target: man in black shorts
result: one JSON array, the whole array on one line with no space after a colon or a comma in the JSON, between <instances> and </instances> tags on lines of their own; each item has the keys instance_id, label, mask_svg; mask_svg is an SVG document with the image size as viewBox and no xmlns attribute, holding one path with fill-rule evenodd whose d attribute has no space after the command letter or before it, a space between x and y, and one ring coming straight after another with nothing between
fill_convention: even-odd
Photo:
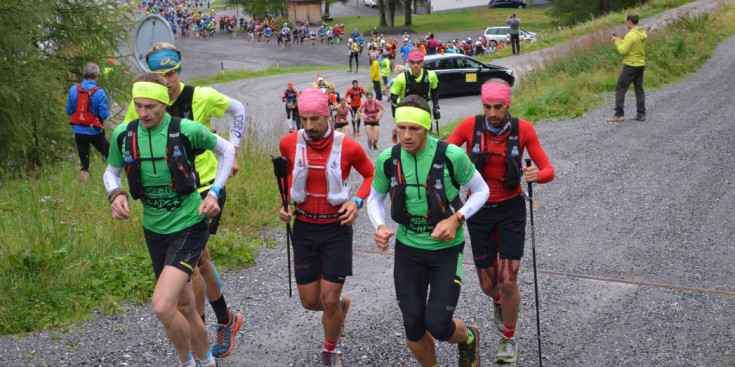
<instances>
[{"instance_id":1,"label":"man in black shorts","mask_svg":"<svg viewBox=\"0 0 735 367\"><path fill-rule=\"evenodd\" d=\"M103 155L103 160L107 159L110 144L105 137L103 126L103 121L109 117L109 110L105 92L97 83L100 71L98 66L93 63L87 63L83 69L84 78L82 82L71 87L68 93L68 99L66 109L74 133L81 164L80 175L84 186L89 182L89 159L90 143Z\"/></svg>"},{"instance_id":2,"label":"man in black shorts","mask_svg":"<svg viewBox=\"0 0 735 367\"><path fill-rule=\"evenodd\" d=\"M342 291L346 277L352 274L352 225L357 220L358 211L368 194L374 168L360 145L349 137L333 129L328 121L330 112L327 95L318 89L310 88L300 93L299 106L303 129L287 135L281 139L279 148L282 156L288 158L290 190L289 195L295 204L293 212L290 206L287 211L281 207L279 218L285 222L290 222L295 211L293 242L295 275L301 302L305 309L323 312L322 317L325 339L322 355L323 366L342 366L335 348L344 330L344 320L351 301ZM353 166L364 179L358 191L351 198L346 181ZM339 182L326 177L340 177Z\"/></svg>"},{"instance_id":3,"label":"man in black shorts","mask_svg":"<svg viewBox=\"0 0 735 367\"><path fill-rule=\"evenodd\" d=\"M494 362L513 363L517 360L518 350L514 339L520 304L520 295L517 283L517 275L524 248L526 224L526 209L520 185L522 176L529 182L546 183L554 179L554 170L540 144L533 126L527 121L511 117L509 110L511 103L511 87L501 79L491 79L482 86L482 104L485 114L469 117L461 122L447 141L458 146L467 145L467 154L473 162L490 189L490 197L476 215L467 221L475 263L482 291L492 300L495 328L502 334ZM526 150L537 166L523 167L521 160Z\"/></svg>"},{"instance_id":4,"label":"man in black shorts","mask_svg":"<svg viewBox=\"0 0 735 367\"><path fill-rule=\"evenodd\" d=\"M121 189L120 175L125 171L131 197L142 200L144 212L142 220L147 244L157 282L151 300L153 312L162 324L168 337L174 346L183 367L217 366L209 348L206 328L196 309L194 294L190 278L206 244L210 232L206 217L215 217L220 211L219 200L234 160L235 150L232 144L211 132L201 124L187 119L174 118L166 112L169 103L168 82L160 74L148 73L138 76L134 81L132 96L137 118L118 126L113 133L113 145L104 179L113 218L123 220L130 219L129 194ZM203 201L198 192L194 169L195 151L201 149L211 150L219 155L220 168L208 193ZM190 352L191 348L202 360L196 360Z\"/></svg>"},{"instance_id":5,"label":"man in black shorts","mask_svg":"<svg viewBox=\"0 0 735 367\"><path fill-rule=\"evenodd\" d=\"M463 222L480 209L488 196L488 186L460 148L429 136L431 125L431 115L428 103L419 96L409 95L401 101L396 110L396 128L400 143L382 152L377 159L372 189L368 202L368 213L375 230L375 243L381 251L387 250L392 236L396 233L394 276L396 295L402 314L408 347L422 367L437 367L434 339L459 345L459 367L478 367L480 362L479 345L479 328L474 325L465 325L463 321L453 317L460 296L464 239ZM386 227L384 201L387 196L391 201L391 217L399 226L396 232ZM460 185L473 192L464 205L459 201Z\"/></svg>"}]
</instances>

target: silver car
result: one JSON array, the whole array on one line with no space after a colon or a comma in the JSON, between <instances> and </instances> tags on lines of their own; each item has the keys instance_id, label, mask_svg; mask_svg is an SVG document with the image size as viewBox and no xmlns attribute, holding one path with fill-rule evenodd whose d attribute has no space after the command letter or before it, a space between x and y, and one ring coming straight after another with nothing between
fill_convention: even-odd
<instances>
[{"instance_id":1,"label":"silver car","mask_svg":"<svg viewBox=\"0 0 735 367\"><path fill-rule=\"evenodd\" d=\"M504 42L510 39L510 33L509 35L510 27L508 26L499 26L495 27L487 27L483 35L488 42L494 46L501 42ZM537 39L537 34L533 32L524 31L523 29L520 29L520 40L522 41L535 42Z\"/></svg>"}]
</instances>

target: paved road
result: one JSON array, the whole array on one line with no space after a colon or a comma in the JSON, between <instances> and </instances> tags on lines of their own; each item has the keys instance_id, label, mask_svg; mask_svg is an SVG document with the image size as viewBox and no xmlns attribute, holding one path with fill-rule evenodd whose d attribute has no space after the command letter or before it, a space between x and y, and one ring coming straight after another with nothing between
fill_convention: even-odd
<instances>
[{"instance_id":1,"label":"paved road","mask_svg":"<svg viewBox=\"0 0 735 367\"><path fill-rule=\"evenodd\" d=\"M730 62L735 56L735 37L722 42L714 57L702 69L678 84L647 92L649 120L644 122L605 123L612 105L589 112L579 119L537 123L536 128L558 176L551 184L536 186L536 225L544 364L548 366L724 366L735 364L735 325L731 316L735 303L735 257L734 252L735 181L735 134L730 117L735 114L730 92L735 84ZM220 366L314 366L322 340L318 315L301 310L297 297L288 299L285 265L285 246L263 249L254 268L222 274L228 300L246 319L232 355L220 361ZM131 311L114 316L101 315L67 333L44 331L21 337L0 337L0 363L28 366L72 365L113 366L175 365L172 349L149 307L134 307ZM347 281L345 290L354 300L341 348L346 366L414 366L405 343L392 283L393 258L389 254L376 254L369 223L364 209L355 230L354 276ZM216 87L234 97L247 101L253 132L261 142L273 144L285 129L280 105L273 102L287 79L304 88L315 75L298 75L230 83ZM473 265L464 266L464 286L456 316L482 326L482 354L485 361L491 360L499 336L492 334L488 300L480 294ZM526 270L518 276L523 299L517 337L521 349L520 366L537 366L532 274ZM442 100L443 114L458 117L472 114L480 108L477 96ZM345 87L356 74L338 71L325 73L325 78ZM453 365L454 348L442 343L437 346L441 365ZM386 119L380 148L389 147ZM281 232L265 233L283 243ZM625 107L632 112L635 104L630 95ZM530 256L525 256L522 267L531 268Z\"/></svg>"}]
</instances>

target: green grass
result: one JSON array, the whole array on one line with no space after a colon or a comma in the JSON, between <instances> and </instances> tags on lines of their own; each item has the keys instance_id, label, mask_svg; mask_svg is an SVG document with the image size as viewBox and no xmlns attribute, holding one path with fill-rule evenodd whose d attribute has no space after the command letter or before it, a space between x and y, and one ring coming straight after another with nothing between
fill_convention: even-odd
<instances>
[{"instance_id":1,"label":"green grass","mask_svg":"<svg viewBox=\"0 0 735 367\"><path fill-rule=\"evenodd\" d=\"M265 77L271 76L297 73L315 71L317 72L325 70L339 70L344 69L344 66L333 65L335 66L311 66L289 67L282 67L280 68L270 67L264 70L241 70L225 71L224 74L220 73L212 76L206 77L196 78L189 80L185 80L185 83L200 86L206 86L240 80Z\"/></svg>"},{"instance_id":2,"label":"green grass","mask_svg":"<svg viewBox=\"0 0 735 367\"><path fill-rule=\"evenodd\" d=\"M46 167L33 178L25 178L3 183L0 193L0 287L0 335L19 333L40 329L61 328L92 316L92 310L110 313L124 310L126 302L143 302L149 299L154 283L154 277L141 226L142 208L138 201L131 201L132 218L126 222L112 219L101 177L105 166L95 155L90 171L92 179L87 188L82 187L78 178L78 157L70 153L68 161ZM269 156L259 146L243 143L239 157L241 172L227 183L228 199L218 234L210 238L209 245L214 262L223 269L253 265L258 246L264 244L259 236L264 226L274 226L278 223L277 208L280 201L275 180L268 179L272 168Z\"/></svg>"},{"instance_id":3,"label":"green grass","mask_svg":"<svg viewBox=\"0 0 735 367\"><path fill-rule=\"evenodd\" d=\"M525 20L519 16L523 22L520 28L538 33L538 41L531 43L523 43L521 46L524 53L535 51L554 46L574 39L583 35L603 30L610 31L606 33L611 34L613 28L624 25L629 12L634 11L639 15L641 19L655 15L667 10L681 6L697 0L652 0L635 9L630 9L611 13L607 15L593 19L573 27L568 27L560 29L550 26L551 22L544 28L537 30L525 26ZM512 55L511 47L507 47L491 54L478 58L483 61L489 61L494 59L508 57Z\"/></svg>"},{"instance_id":4,"label":"green grass","mask_svg":"<svg viewBox=\"0 0 735 367\"><path fill-rule=\"evenodd\" d=\"M519 85L514 89L512 113L531 122L546 119L572 118L581 116L585 112L601 105L603 95L614 91L618 75L622 66L622 58L608 38L604 37L574 49L571 53L558 59L543 69L532 71L526 74ZM646 89L658 88L664 85L682 80L685 76L699 69L705 61L711 58L718 44L735 33L735 5L726 5L713 15L706 14L680 17L669 25L649 35L646 44L646 69L644 75L644 85ZM453 131L459 121L446 126L446 131Z\"/></svg>"},{"instance_id":5,"label":"green grass","mask_svg":"<svg viewBox=\"0 0 735 367\"><path fill-rule=\"evenodd\" d=\"M430 14L423 14L413 15L411 29L423 36L430 32L473 31L477 33L474 38L481 36L486 27L504 25L507 17L511 12L516 12L523 22L522 28L534 31L549 28L551 23L551 18L546 15L544 9L482 9L480 10L462 10ZM357 28L361 31L368 32L379 25L379 16L351 16L349 17L335 17L331 24L345 24L346 33L350 34L352 29ZM395 27L403 27L405 19L402 12L396 12Z\"/></svg>"}]
</instances>

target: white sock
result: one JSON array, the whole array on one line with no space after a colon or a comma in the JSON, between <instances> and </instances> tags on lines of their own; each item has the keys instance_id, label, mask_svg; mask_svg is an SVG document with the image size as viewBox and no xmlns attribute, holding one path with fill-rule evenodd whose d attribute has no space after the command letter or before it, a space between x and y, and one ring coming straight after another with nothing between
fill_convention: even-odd
<instances>
[{"instance_id":1,"label":"white sock","mask_svg":"<svg viewBox=\"0 0 735 367\"><path fill-rule=\"evenodd\" d=\"M287 123L289 127L289 129L293 129L294 127L294 120L292 119L287 119Z\"/></svg>"},{"instance_id":2,"label":"white sock","mask_svg":"<svg viewBox=\"0 0 735 367\"><path fill-rule=\"evenodd\" d=\"M185 363L181 364L182 367L196 367L196 363L195 360L192 359Z\"/></svg>"},{"instance_id":3,"label":"white sock","mask_svg":"<svg viewBox=\"0 0 735 367\"><path fill-rule=\"evenodd\" d=\"M215 358L213 357L209 357L208 359L201 361L201 366L203 367L216 366Z\"/></svg>"}]
</instances>

